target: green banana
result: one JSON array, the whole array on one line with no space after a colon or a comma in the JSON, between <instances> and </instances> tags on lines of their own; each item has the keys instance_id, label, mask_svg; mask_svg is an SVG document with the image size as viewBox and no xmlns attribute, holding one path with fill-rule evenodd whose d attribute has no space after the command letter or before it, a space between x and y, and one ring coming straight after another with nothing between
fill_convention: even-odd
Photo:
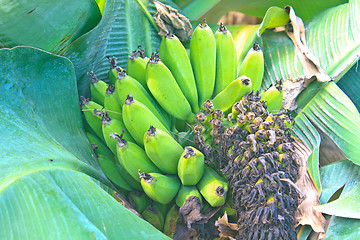
<instances>
[{"instance_id":1,"label":"green banana","mask_svg":"<svg viewBox=\"0 0 360 240\"><path fill-rule=\"evenodd\" d=\"M187 146L182 154L178 163L178 175L183 185L195 185L198 183L202 176L204 172L204 155L198 150L190 146Z\"/></svg>"},{"instance_id":2,"label":"green banana","mask_svg":"<svg viewBox=\"0 0 360 240\"><path fill-rule=\"evenodd\" d=\"M231 34L221 22L220 25L215 35L216 45L216 78L214 91L214 95L216 95L222 91L236 78L237 74L237 59L235 46L234 41Z\"/></svg>"},{"instance_id":3,"label":"green banana","mask_svg":"<svg viewBox=\"0 0 360 240\"><path fill-rule=\"evenodd\" d=\"M205 199L212 207L216 207L224 205L226 199L226 195L228 191L228 184L226 180L222 177L214 170L209 167L205 167L205 170L202 178L197 185L198 188L200 192Z\"/></svg>"},{"instance_id":4,"label":"green banana","mask_svg":"<svg viewBox=\"0 0 360 240\"><path fill-rule=\"evenodd\" d=\"M93 101L103 106L104 106L104 99L106 90L108 86L107 85L104 81L99 80L96 76L93 71L92 71L87 74L91 77L90 91L91 95L92 102Z\"/></svg>"},{"instance_id":5,"label":"green banana","mask_svg":"<svg viewBox=\"0 0 360 240\"><path fill-rule=\"evenodd\" d=\"M111 136L117 139L117 158L120 164L136 181L141 182L138 174L138 170L150 172L161 172L151 161L147 156L144 150L136 144L131 142L128 142L120 136L116 134L114 134Z\"/></svg>"},{"instance_id":6,"label":"green banana","mask_svg":"<svg viewBox=\"0 0 360 240\"><path fill-rule=\"evenodd\" d=\"M138 173L141 179L141 184L145 193L153 200L163 204L168 204L176 195L180 187L180 182L178 178L174 175L166 175L159 173L146 173L139 170Z\"/></svg>"},{"instance_id":7,"label":"green banana","mask_svg":"<svg viewBox=\"0 0 360 240\"><path fill-rule=\"evenodd\" d=\"M150 223L159 230L162 231L164 224L164 216L163 214L155 205L151 204L142 212L142 215L146 221L147 221Z\"/></svg>"},{"instance_id":8,"label":"green banana","mask_svg":"<svg viewBox=\"0 0 360 240\"><path fill-rule=\"evenodd\" d=\"M126 127L139 146L144 147L144 135L151 125L166 132L166 133L170 134L166 128L150 110L143 104L134 99L130 93L125 101L123 108L123 121Z\"/></svg>"},{"instance_id":9,"label":"green banana","mask_svg":"<svg viewBox=\"0 0 360 240\"><path fill-rule=\"evenodd\" d=\"M176 224L178 220L179 216L179 208L174 204L167 213L165 219L163 231L164 234L171 238L172 238L175 232Z\"/></svg>"},{"instance_id":10,"label":"green banana","mask_svg":"<svg viewBox=\"0 0 360 240\"><path fill-rule=\"evenodd\" d=\"M241 65L239 75L244 75L250 78L252 83L252 89L255 91L260 90L261 85L262 83L264 71L264 58L263 53L260 47L256 41L251 49L250 49Z\"/></svg>"},{"instance_id":11,"label":"green banana","mask_svg":"<svg viewBox=\"0 0 360 240\"><path fill-rule=\"evenodd\" d=\"M105 142L102 131L102 125L101 121L102 115L103 114L101 110L103 107L100 105L81 96L80 97L80 103L82 110L82 111L87 122L91 128L100 139Z\"/></svg>"},{"instance_id":12,"label":"green banana","mask_svg":"<svg viewBox=\"0 0 360 240\"><path fill-rule=\"evenodd\" d=\"M186 201L187 198L191 196L195 196L199 198L201 203L202 203L202 198L200 193L196 187L197 186L187 186L181 185L181 186L176 198L176 203L178 207L180 207L184 205Z\"/></svg>"},{"instance_id":13,"label":"green banana","mask_svg":"<svg viewBox=\"0 0 360 240\"><path fill-rule=\"evenodd\" d=\"M102 120L102 130L105 141L107 145L113 153L115 156L117 152L116 148L117 142L117 140L112 137L112 135L117 134L121 134L121 138L125 139L127 141L131 142L135 142L135 141L127 130L123 122L116 119L113 119L108 116L107 112L103 115Z\"/></svg>"},{"instance_id":14,"label":"green banana","mask_svg":"<svg viewBox=\"0 0 360 240\"><path fill-rule=\"evenodd\" d=\"M145 72L146 66L149 60L145 55L144 48L143 50L139 44L138 48L140 49L133 51L131 55L129 57L127 64L127 71L128 75L129 75L135 79L147 90L147 86L145 76Z\"/></svg>"},{"instance_id":15,"label":"green banana","mask_svg":"<svg viewBox=\"0 0 360 240\"><path fill-rule=\"evenodd\" d=\"M128 198L130 203L137 211L137 212L141 213L146 209L149 204L150 199L147 196L144 192L140 191L133 191L129 193Z\"/></svg>"},{"instance_id":16,"label":"green banana","mask_svg":"<svg viewBox=\"0 0 360 240\"><path fill-rule=\"evenodd\" d=\"M98 161L101 167L107 178L118 187L122 189L127 191L131 191L134 190L131 186L126 180L119 172L116 166L116 164L113 156L111 159L104 155L98 154Z\"/></svg>"},{"instance_id":17,"label":"green banana","mask_svg":"<svg viewBox=\"0 0 360 240\"><path fill-rule=\"evenodd\" d=\"M96 155L103 155L109 158L115 157L114 156L114 155L104 143L96 136L90 133L86 132L87 139L88 139L92 147L92 148Z\"/></svg>"},{"instance_id":18,"label":"green banana","mask_svg":"<svg viewBox=\"0 0 360 240\"><path fill-rule=\"evenodd\" d=\"M281 85L281 81L274 86L269 87L266 91L262 92L260 96L261 97L261 101L265 101L267 104L267 109L269 113L275 113L279 112L282 106L283 100L283 91Z\"/></svg>"},{"instance_id":19,"label":"green banana","mask_svg":"<svg viewBox=\"0 0 360 240\"><path fill-rule=\"evenodd\" d=\"M249 78L245 76L241 76L235 80L230 83L225 89L216 95L212 101L213 104L215 109L218 109L225 113L229 112L234 104L251 91L252 87L252 83L250 79Z\"/></svg>"},{"instance_id":20,"label":"green banana","mask_svg":"<svg viewBox=\"0 0 360 240\"><path fill-rule=\"evenodd\" d=\"M113 160L114 159L114 155L108 148L99 138L94 135L87 133L86 134L95 154L104 156L109 159ZM141 190L142 188L139 182L133 179L129 174L117 161L112 161L116 164L114 165L108 166L111 164L107 164L108 167L105 168L110 168L110 170L104 169L104 173L105 173L107 177L108 175L107 171L113 172L114 170L112 169L116 168L118 172L118 173L132 188L133 189ZM108 178L112 181L113 181L110 177Z\"/></svg>"},{"instance_id":21,"label":"green banana","mask_svg":"<svg viewBox=\"0 0 360 240\"><path fill-rule=\"evenodd\" d=\"M184 47L177 37L171 33L163 37L160 46L159 52L160 58L165 65L169 68L182 92L190 104L192 109L193 113L199 112L198 96L196 87L196 83L194 77L193 72L189 58Z\"/></svg>"},{"instance_id":22,"label":"green banana","mask_svg":"<svg viewBox=\"0 0 360 240\"><path fill-rule=\"evenodd\" d=\"M114 85L109 85L106 91L104 99L104 106L106 110L108 113L109 117L122 121L122 114L121 116L122 109L120 105L119 97L117 95L117 91L116 93Z\"/></svg>"},{"instance_id":23,"label":"green banana","mask_svg":"<svg viewBox=\"0 0 360 240\"><path fill-rule=\"evenodd\" d=\"M216 44L214 35L204 19L203 22L196 27L191 38L190 45L190 57L191 63L194 73L199 99L199 103L200 109L205 101L211 98L214 88L215 84L216 60Z\"/></svg>"},{"instance_id":24,"label":"green banana","mask_svg":"<svg viewBox=\"0 0 360 240\"><path fill-rule=\"evenodd\" d=\"M110 65L110 70L108 72L109 83L110 85L114 85L118 77L118 72L116 68L117 68L117 63L116 59L118 58L114 57L110 58L110 56L105 56L108 58Z\"/></svg>"},{"instance_id":25,"label":"green banana","mask_svg":"<svg viewBox=\"0 0 360 240\"><path fill-rule=\"evenodd\" d=\"M145 133L144 140L144 145L146 153L152 161L159 169L165 173L172 174L177 174L177 167L179 159L183 151L183 147L174 140L169 134L163 131L152 126L150 126L149 130Z\"/></svg>"},{"instance_id":26,"label":"green banana","mask_svg":"<svg viewBox=\"0 0 360 240\"><path fill-rule=\"evenodd\" d=\"M153 53L147 65L146 70L146 81L149 89L157 101L166 112L181 120L186 120L192 123L194 116L189 103L182 92L177 83L171 72L160 60L158 53Z\"/></svg>"},{"instance_id":27,"label":"green banana","mask_svg":"<svg viewBox=\"0 0 360 240\"><path fill-rule=\"evenodd\" d=\"M163 113L158 105L151 95L147 91L140 83L130 76L126 74L126 70L119 70L118 78L115 84L115 89L120 103L120 107L123 107L125 101L128 95L131 94L138 101L145 105L161 122L165 126L169 126L166 117L167 113Z\"/></svg>"}]
</instances>

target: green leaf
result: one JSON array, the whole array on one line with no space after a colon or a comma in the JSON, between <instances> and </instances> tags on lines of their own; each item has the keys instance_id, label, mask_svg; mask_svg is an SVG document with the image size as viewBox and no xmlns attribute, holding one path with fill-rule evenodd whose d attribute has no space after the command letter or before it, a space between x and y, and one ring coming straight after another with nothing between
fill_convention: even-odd
<instances>
[{"instance_id":1,"label":"green leaf","mask_svg":"<svg viewBox=\"0 0 360 240\"><path fill-rule=\"evenodd\" d=\"M0 48L24 45L37 47L58 54L63 53L71 42L97 25L101 18L99 9L95 1L91 0L80 0L76 1L70 0L56 1L58 0L42 1L32 1L18 0L8 1L4 0L0 2Z\"/></svg>"},{"instance_id":2,"label":"green leaf","mask_svg":"<svg viewBox=\"0 0 360 240\"><path fill-rule=\"evenodd\" d=\"M342 192L341 197L349 193L350 190L355 186L359 185L359 181L360 167L355 165L349 161L345 160L321 167L321 178L323 186L322 194L320 199L322 203L328 202L327 201L340 187L345 186ZM332 216L327 230L325 239L331 240L340 239L358 239L358 233L360 230L360 220L356 219L338 217ZM349 201L347 205L348 208L352 208Z\"/></svg>"},{"instance_id":3,"label":"green leaf","mask_svg":"<svg viewBox=\"0 0 360 240\"><path fill-rule=\"evenodd\" d=\"M75 41L70 47L68 51L65 55L73 62L75 66L79 89L81 95L88 95L89 91L89 78L86 73L93 70L100 80L107 80L107 73L110 68L110 65L106 56L113 56L117 57L119 66L125 69L128 58L128 54L137 49L138 45L145 47L146 54L149 56L152 52L159 48L160 38L148 19L144 14L142 9L139 5L136 0L108 0L106 3L103 16L98 26L91 31ZM148 1L142 0L143 4L147 7L152 15L156 11Z\"/></svg>"},{"instance_id":4,"label":"green leaf","mask_svg":"<svg viewBox=\"0 0 360 240\"><path fill-rule=\"evenodd\" d=\"M0 155L0 239L163 239L169 239L149 224L132 213L121 205L107 193L113 191L101 183L109 184L93 155L91 147L84 133L80 110L78 102L75 75L72 63L65 58L56 56L34 48L18 47L17 48L0 50L0 136L2 140L0 144L1 151Z\"/></svg>"},{"instance_id":5,"label":"green leaf","mask_svg":"<svg viewBox=\"0 0 360 240\"><path fill-rule=\"evenodd\" d=\"M327 203L332 195L339 189L344 186L346 186L342 192L344 193L351 189L359 182L360 178L360 166L354 165L351 161L343 160L338 162L327 165L320 168L321 176L321 181L323 189L320 198L320 202L323 204Z\"/></svg>"},{"instance_id":6,"label":"green leaf","mask_svg":"<svg viewBox=\"0 0 360 240\"><path fill-rule=\"evenodd\" d=\"M270 7L267 11L260 25L258 30L259 34L262 34L265 30L269 28L273 28L281 26L284 26L289 20L289 15L283 8L275 7Z\"/></svg>"},{"instance_id":7,"label":"green leaf","mask_svg":"<svg viewBox=\"0 0 360 240\"><path fill-rule=\"evenodd\" d=\"M360 146L359 142L360 130L360 115L353 103L351 101L334 82L330 82L325 88L321 89L299 114L305 114L310 120L333 140L344 153L347 158L357 164L360 164Z\"/></svg>"},{"instance_id":8,"label":"green leaf","mask_svg":"<svg viewBox=\"0 0 360 240\"><path fill-rule=\"evenodd\" d=\"M337 84L340 88L352 101L358 110L359 112L360 110L360 79L360 72L358 69L359 65L358 67L359 62L358 61L356 65L351 68L351 70L346 73L340 80Z\"/></svg>"},{"instance_id":9,"label":"green leaf","mask_svg":"<svg viewBox=\"0 0 360 240\"><path fill-rule=\"evenodd\" d=\"M270 7L275 6L283 8L287 5L291 5L295 10L298 16L306 20L310 18L324 10L347 2L346 0L339 0L317 1L310 0L296 1L272 0L274 1L260 0L254 0L250 1L246 0L193 0L184 6L183 4L179 5L183 10L184 14L192 20L202 20L202 18L207 18L209 22L216 23L224 15L230 11L237 11L249 15L256 16L262 18Z\"/></svg>"},{"instance_id":10,"label":"green leaf","mask_svg":"<svg viewBox=\"0 0 360 240\"><path fill-rule=\"evenodd\" d=\"M305 115L300 115L295 118L295 123L293 129L294 135L301 140L312 153L309 157L307 163L308 170L311 177L319 193L321 192L321 185L319 167L319 152L321 139L319 134L316 129L306 117Z\"/></svg>"}]
</instances>

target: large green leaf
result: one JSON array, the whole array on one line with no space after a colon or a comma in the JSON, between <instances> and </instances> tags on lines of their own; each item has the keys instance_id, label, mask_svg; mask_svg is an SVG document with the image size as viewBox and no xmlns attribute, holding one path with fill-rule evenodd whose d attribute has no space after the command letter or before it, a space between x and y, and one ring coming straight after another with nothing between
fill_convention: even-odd
<instances>
[{"instance_id":1,"label":"large green leaf","mask_svg":"<svg viewBox=\"0 0 360 240\"><path fill-rule=\"evenodd\" d=\"M2 140L0 144L0 239L166 239L168 238L149 224L132 213L117 202L107 193L114 191L100 183L110 184L100 169L84 133L77 95L75 72L72 64L69 60L32 48L18 47L10 50L6 49L0 50L0 136Z\"/></svg>"},{"instance_id":2,"label":"large green leaf","mask_svg":"<svg viewBox=\"0 0 360 240\"><path fill-rule=\"evenodd\" d=\"M22 45L33 46L58 54L64 52L69 44L74 40L96 26L100 20L101 16L99 9L95 1L91 0L64 0L60 1L56 0L37 1L15 0L0 0L0 48L7 47L12 47Z\"/></svg>"},{"instance_id":3,"label":"large green leaf","mask_svg":"<svg viewBox=\"0 0 360 240\"><path fill-rule=\"evenodd\" d=\"M339 162L328 165L321 168L321 178L323 186L322 194L320 199L322 203L326 203L333 194L340 188L344 186L344 189L342 190L341 197L349 193L353 188L355 186L359 184L359 167L349 161L345 160ZM360 228L360 220L356 219L338 217L332 216L327 230L325 239L357 239ZM347 208L351 209L353 207L347 202Z\"/></svg>"},{"instance_id":4,"label":"large green leaf","mask_svg":"<svg viewBox=\"0 0 360 240\"><path fill-rule=\"evenodd\" d=\"M200 20L205 17L212 23L216 23L223 15L230 11L238 11L250 15L259 17L263 17L268 8L272 6L284 7L287 5L291 5L295 10L299 16L306 20L312 17L325 9L347 2L346 0L339 0L317 1L310 0L296 1L275 0L271 1L263 0L254 0L250 1L246 0L193 0L188 3L179 5L183 8L184 14L192 20ZM175 3L184 1L175 1Z\"/></svg>"},{"instance_id":5,"label":"large green leaf","mask_svg":"<svg viewBox=\"0 0 360 240\"><path fill-rule=\"evenodd\" d=\"M360 76L359 65L358 67L359 62L353 66L350 71L345 74L344 76L337 84L352 101L359 111L360 111Z\"/></svg>"},{"instance_id":6,"label":"large green leaf","mask_svg":"<svg viewBox=\"0 0 360 240\"><path fill-rule=\"evenodd\" d=\"M107 0L102 19L97 27L77 40L71 45L69 50L65 55L74 63L78 82L79 90L82 95L88 95L90 78L85 74L90 71L94 71L97 75L99 79L106 80L107 72L110 67L106 55L117 57L119 66L125 68L129 54L133 51L137 49L138 45L145 47L146 54L149 56L152 52L159 48L160 38L141 7L136 0ZM155 13L154 5L145 0L139 0L146 6L151 14ZM169 1L161 1L165 3Z\"/></svg>"}]
</instances>

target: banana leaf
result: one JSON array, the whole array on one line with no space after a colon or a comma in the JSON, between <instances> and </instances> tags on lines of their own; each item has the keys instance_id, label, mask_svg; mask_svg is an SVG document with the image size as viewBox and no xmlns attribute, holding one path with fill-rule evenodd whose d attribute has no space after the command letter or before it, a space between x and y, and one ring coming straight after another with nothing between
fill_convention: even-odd
<instances>
[{"instance_id":1,"label":"banana leaf","mask_svg":"<svg viewBox=\"0 0 360 240\"><path fill-rule=\"evenodd\" d=\"M2 140L0 144L0 239L169 239L165 235L124 207L111 196L115 193L96 160L84 132L77 92L74 67L69 60L34 48L18 47L11 49L0 49L0 136Z\"/></svg>"}]
</instances>

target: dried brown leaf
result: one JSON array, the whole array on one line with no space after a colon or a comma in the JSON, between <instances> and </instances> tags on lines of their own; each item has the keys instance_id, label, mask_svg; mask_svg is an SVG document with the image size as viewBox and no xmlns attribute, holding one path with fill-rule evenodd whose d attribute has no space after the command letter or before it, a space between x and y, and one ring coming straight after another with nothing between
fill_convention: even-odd
<instances>
[{"instance_id":1,"label":"dried brown leaf","mask_svg":"<svg viewBox=\"0 0 360 240\"><path fill-rule=\"evenodd\" d=\"M297 107L296 99L297 97L301 92L304 88L305 80L302 76L297 78L289 78L284 81L282 86L284 95L283 99L283 103L282 107L285 109L292 111L296 109Z\"/></svg>"},{"instance_id":2,"label":"dried brown leaf","mask_svg":"<svg viewBox=\"0 0 360 240\"><path fill-rule=\"evenodd\" d=\"M152 0L157 10L153 17L156 23L160 29L159 35L165 36L166 34L171 33L175 34L179 39L179 40L184 41L189 40L192 34L193 30L191 25L190 20L180 13L175 9L156 0Z\"/></svg>"},{"instance_id":3,"label":"dried brown leaf","mask_svg":"<svg viewBox=\"0 0 360 240\"><path fill-rule=\"evenodd\" d=\"M310 50L306 44L305 35L305 28L302 19L296 16L294 11L291 7L287 6L285 9L289 11L290 22L286 26L286 32L289 37L293 42L295 47L295 50L299 59L304 70L305 87L311 82L316 79L320 82L326 82L331 81L331 77L321 68L318 59L312 54Z\"/></svg>"},{"instance_id":4,"label":"dried brown leaf","mask_svg":"<svg viewBox=\"0 0 360 240\"><path fill-rule=\"evenodd\" d=\"M314 207L320 205L319 194L309 174L307 167L307 160L311 153L311 151L300 141L296 140L294 144L296 148L296 153L299 165L299 175L298 179L295 184L299 188L301 192L302 201L295 213L295 217L298 225L310 225L315 232L324 232L325 226L325 218L320 212L315 210Z\"/></svg>"},{"instance_id":5,"label":"dried brown leaf","mask_svg":"<svg viewBox=\"0 0 360 240\"><path fill-rule=\"evenodd\" d=\"M229 239L231 240L236 239L236 235L238 234L238 225L234 223L229 223L227 214L225 211L224 215L215 222L215 226L217 226L220 233L220 239Z\"/></svg>"}]
</instances>

